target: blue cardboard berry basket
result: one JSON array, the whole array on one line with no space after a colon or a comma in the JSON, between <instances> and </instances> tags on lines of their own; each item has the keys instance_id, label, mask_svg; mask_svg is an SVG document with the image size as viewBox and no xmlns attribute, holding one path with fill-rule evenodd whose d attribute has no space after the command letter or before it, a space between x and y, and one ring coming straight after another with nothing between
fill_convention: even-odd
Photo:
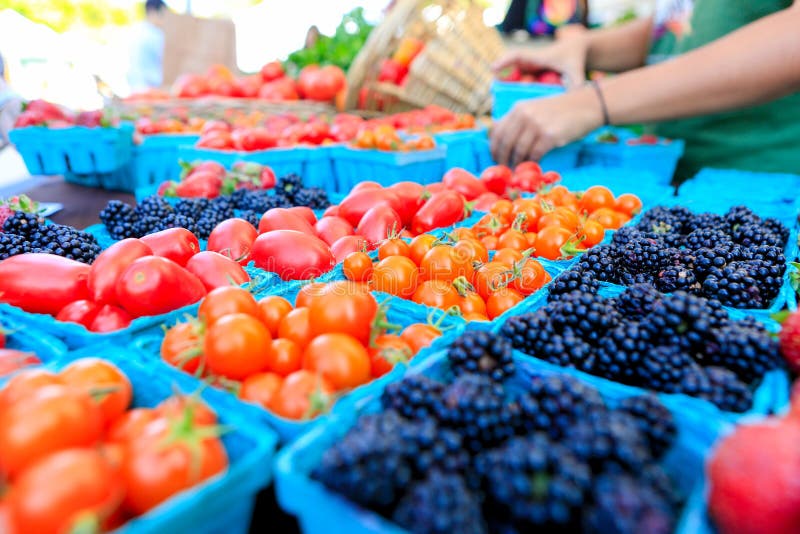
<instances>
[{"instance_id":1,"label":"blue cardboard berry basket","mask_svg":"<svg viewBox=\"0 0 800 534\"><path fill-rule=\"evenodd\" d=\"M49 361L64 356L68 350L67 346L60 340L41 330L26 326L12 316L5 315L0 308L0 329L6 332L6 348L36 354L44 361Z\"/></svg>"},{"instance_id":2,"label":"blue cardboard berry basket","mask_svg":"<svg viewBox=\"0 0 800 534\"><path fill-rule=\"evenodd\" d=\"M508 113L518 101L548 97L557 95L565 92L565 88L560 85L536 83L494 81L491 87L491 91L494 99L492 111L492 119L498 120Z\"/></svg>"},{"instance_id":3,"label":"blue cardboard berry basket","mask_svg":"<svg viewBox=\"0 0 800 534\"><path fill-rule=\"evenodd\" d=\"M363 149L346 146L334 147L332 156L337 185L336 192L347 193L362 181L375 181L386 187L402 181L413 181L424 184L428 184L440 181L446 170L445 166L447 150L447 146L439 145L431 149L407 152L385 151L374 149Z\"/></svg>"},{"instance_id":4,"label":"blue cardboard berry basket","mask_svg":"<svg viewBox=\"0 0 800 534\"><path fill-rule=\"evenodd\" d=\"M276 495L279 503L286 511L297 516L304 532L311 534L322 533L399 533L405 531L388 520L349 501L343 496L336 494L311 477L311 473L319 463L326 449L342 438L362 414L380 411L380 397L386 384L376 384L362 390L348 410L342 410L324 424L313 429L278 454L275 465ZM676 416L678 435L675 444L662 463L682 493L688 494L701 476L703 461L706 453L724 428L723 422L703 420L699 417L680 417ZM517 371L509 387L520 391L533 376L554 374L562 371L542 368L535 362L516 358ZM450 372L445 352L440 352L426 359L423 365L409 370L408 374L422 374L439 379L447 379ZM599 391L608 404L613 406L635 392Z\"/></svg>"},{"instance_id":5,"label":"blue cardboard berry basket","mask_svg":"<svg viewBox=\"0 0 800 534\"><path fill-rule=\"evenodd\" d=\"M487 129L483 127L473 129L438 133L432 136L437 145L442 145L446 147L446 154L445 165L446 169L458 168L462 168L474 174L478 174L482 171L478 152L482 145L481 141L487 140Z\"/></svg>"},{"instance_id":6,"label":"blue cardboard berry basket","mask_svg":"<svg viewBox=\"0 0 800 534\"><path fill-rule=\"evenodd\" d=\"M580 157L580 166L593 166L606 167L612 169L620 168L638 171L645 171L656 176L660 184L669 185L675 172L678 162L683 154L685 146L684 141L659 138L657 144L631 144L637 137L632 131L622 128L609 128L600 132L592 134L584 140ZM610 133L617 137L617 142L604 141L603 137Z\"/></svg>"},{"instance_id":7,"label":"blue cardboard berry basket","mask_svg":"<svg viewBox=\"0 0 800 534\"><path fill-rule=\"evenodd\" d=\"M54 358L40 354L49 369L58 370L71 362L84 357L96 357L112 362L127 375L133 387L133 407L153 407L178 392L186 394L200 393L201 398L218 414L219 422L232 430L221 437L230 463L226 471L191 489L180 493L143 515L130 520L114 532L129 534L154 534L168 532L200 532L205 533L230 532L247 532L258 492L270 484L272 475L272 461L278 441L277 435L271 429L244 418L227 398L190 376L179 372L160 362L149 362L145 366L134 353L137 349L108 344L100 344Z\"/></svg>"},{"instance_id":8,"label":"blue cardboard berry basket","mask_svg":"<svg viewBox=\"0 0 800 534\"><path fill-rule=\"evenodd\" d=\"M548 153L538 162L544 171L555 171L561 173L574 169L578 166L579 158L581 150L582 141L577 141L565 146L554 149ZM490 143L488 138L480 139L475 141L480 172L489 167L497 164L492 157L490 150Z\"/></svg>"},{"instance_id":9,"label":"blue cardboard berry basket","mask_svg":"<svg viewBox=\"0 0 800 534\"><path fill-rule=\"evenodd\" d=\"M156 134L144 136L142 143L134 146L131 166L132 180L129 190L133 191L139 188L149 186L157 186L162 182L176 178L180 173L178 162L179 146L192 145L199 139L199 135L189 134Z\"/></svg>"}]
</instances>

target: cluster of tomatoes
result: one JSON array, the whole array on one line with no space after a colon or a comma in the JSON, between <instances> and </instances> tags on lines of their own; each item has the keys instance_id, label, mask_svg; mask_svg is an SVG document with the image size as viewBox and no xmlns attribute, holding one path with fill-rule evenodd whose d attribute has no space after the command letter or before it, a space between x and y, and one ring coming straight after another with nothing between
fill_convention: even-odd
<instances>
[{"instance_id":1,"label":"cluster of tomatoes","mask_svg":"<svg viewBox=\"0 0 800 534\"><path fill-rule=\"evenodd\" d=\"M443 177L442 182L443 186L459 193L471 204L472 208L478 211L488 211L498 201L504 198L516 197L523 192L535 192L544 187L555 183L561 179L560 175L553 171L543 172L538 164L534 162L526 162L517 166L514 170L502 165L493 166L484 170L479 178L462 168L453 168L447 171Z\"/></svg>"},{"instance_id":2,"label":"cluster of tomatoes","mask_svg":"<svg viewBox=\"0 0 800 534\"><path fill-rule=\"evenodd\" d=\"M355 252L347 256L343 265L344 274L350 280L369 284L375 290L460 315L467 321L486 321L494 319L545 285L551 278L540 263L516 249L506 248L497 252L491 260L487 249L470 229L459 228L441 238L428 234L419 235L409 242L399 238L386 239L378 248L378 261L374 263L366 252Z\"/></svg>"},{"instance_id":3,"label":"cluster of tomatoes","mask_svg":"<svg viewBox=\"0 0 800 534\"><path fill-rule=\"evenodd\" d=\"M557 72L550 70L542 70L535 72L524 72L515 66L503 72L499 78L501 81L510 82L533 83L537 83L553 85L563 85L562 75Z\"/></svg>"},{"instance_id":4,"label":"cluster of tomatoes","mask_svg":"<svg viewBox=\"0 0 800 534\"><path fill-rule=\"evenodd\" d=\"M258 301L246 290L232 286L211 291L200 305L197 319L177 325L167 331L161 346L161 356L168 363L190 373L211 378L215 384L238 392L240 398L255 403L284 418L295 420L309 419L327 410L336 394L355 388L389 372L397 362L407 361L442 333L435 325L419 323L407 327L398 334L389 334L400 329L385 321L386 307L379 305L366 284L341 281L327 284L310 282L298 292L294 305L282 296L267 296Z\"/></svg>"},{"instance_id":5,"label":"cluster of tomatoes","mask_svg":"<svg viewBox=\"0 0 800 534\"><path fill-rule=\"evenodd\" d=\"M535 256L552 260L567 259L601 242L604 238L606 230L618 229L641 211L642 201L633 194L623 194L616 198L610 190L603 186L592 186L582 193L571 192L563 185L557 185L546 191L538 194L532 198L520 198L513 200L499 200L472 228L475 235L488 250L507 248L523 251L530 249Z\"/></svg>"},{"instance_id":6,"label":"cluster of tomatoes","mask_svg":"<svg viewBox=\"0 0 800 534\"><path fill-rule=\"evenodd\" d=\"M399 133L393 126L386 124L380 124L373 127L365 127L360 129L351 144L353 147L363 149L374 149L386 151L398 151L405 152L410 151L429 150L434 148L436 144L432 137L426 134L420 135L405 139L401 137Z\"/></svg>"},{"instance_id":7,"label":"cluster of tomatoes","mask_svg":"<svg viewBox=\"0 0 800 534\"><path fill-rule=\"evenodd\" d=\"M133 397L132 385L128 377L112 363L96 358L74 360L57 374L41 368L24 369L13 375L0 392L0 469L6 486L0 500L0 531L7 533L106 531L120 527L129 519L145 513L176 494L228 469L228 455L221 441L216 413L194 396L172 396L153 408L129 408Z\"/></svg>"},{"instance_id":8,"label":"cluster of tomatoes","mask_svg":"<svg viewBox=\"0 0 800 534\"><path fill-rule=\"evenodd\" d=\"M421 53L425 46L424 42L418 39L410 37L405 37L400 42L397 48L392 56L381 61L377 78L379 82L391 83L400 86L404 85L409 72L410 65L417 56Z\"/></svg>"},{"instance_id":9,"label":"cluster of tomatoes","mask_svg":"<svg viewBox=\"0 0 800 534\"><path fill-rule=\"evenodd\" d=\"M206 161L193 164L185 164L179 180L169 180L161 183L158 189L158 194L167 197L194 198L203 198L212 199L222 195L230 194L237 190L243 189L250 190L263 190L275 188L276 178L274 171L268 166L252 162L236 162L228 172L221 164L213 161Z\"/></svg>"},{"instance_id":10,"label":"cluster of tomatoes","mask_svg":"<svg viewBox=\"0 0 800 534\"><path fill-rule=\"evenodd\" d=\"M160 315L197 302L210 290L224 285L246 283L251 278L237 262L219 253L211 251L201 252L196 236L184 228L172 228L137 239L131 238L117 242L100 254L91 266L53 254L35 253L16 255L0 262L0 301L19 307L28 312L50 314L60 321L79 323L92 332L108 332L126 328L136 317Z\"/></svg>"},{"instance_id":11,"label":"cluster of tomatoes","mask_svg":"<svg viewBox=\"0 0 800 534\"><path fill-rule=\"evenodd\" d=\"M50 128L64 128L73 126L96 127L108 125L101 110L72 113L66 111L54 104L38 98L27 103L24 110L18 117L15 123L15 128L20 128L32 126L46 126Z\"/></svg>"}]
</instances>

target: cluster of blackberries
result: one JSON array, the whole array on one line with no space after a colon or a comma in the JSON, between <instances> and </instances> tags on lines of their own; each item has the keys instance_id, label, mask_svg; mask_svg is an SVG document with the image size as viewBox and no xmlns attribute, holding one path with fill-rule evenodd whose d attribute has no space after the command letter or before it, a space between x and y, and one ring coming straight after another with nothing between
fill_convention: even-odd
<instances>
[{"instance_id":1,"label":"cluster of blackberries","mask_svg":"<svg viewBox=\"0 0 800 534\"><path fill-rule=\"evenodd\" d=\"M736 206L722 216L710 213L695 214L683 207L656 207L645 213L639 223L615 232L612 243L595 247L586 253L578 263L578 269L593 272L596 280L622 284L651 283L661 292L683 291L719 300L723 305L739 308L767 308L779 293L786 268L784 250L790 231L777 219L762 219L746 207Z\"/></svg>"},{"instance_id":2,"label":"cluster of blackberries","mask_svg":"<svg viewBox=\"0 0 800 534\"><path fill-rule=\"evenodd\" d=\"M46 224L44 219L35 214L22 212L17 212L4 221L0 235L0 261L23 253L47 253L57 255L84 263L91 264L102 250L93 236L69 226L57 224Z\"/></svg>"},{"instance_id":3,"label":"cluster of blackberries","mask_svg":"<svg viewBox=\"0 0 800 534\"><path fill-rule=\"evenodd\" d=\"M194 233L201 239L207 239L216 226L228 218L241 217L257 227L264 212L277 207L285 208L297 206L305 206L315 209L324 209L330 205L326 192L319 188L303 188L301 177L291 174L279 179L274 191L254 190L241 189L228 196L223 196L212 199L197 198L180 200L173 206L161 197L154 195L143 199L135 208L118 200L111 200L101 212L99 216L112 238L119 240L131 237L139 237L174 227L186 228Z\"/></svg>"},{"instance_id":4,"label":"cluster of blackberries","mask_svg":"<svg viewBox=\"0 0 800 534\"><path fill-rule=\"evenodd\" d=\"M619 532L672 532L679 500L672 482L659 463L678 434L671 413L652 394L626 399L612 409L595 389L568 375L552 374L544 375L512 365L508 342L479 332L469 332L460 337L448 353L446 379L440 381L418 373L386 387L381 398L382 412L362 416L344 437L325 452L312 476L359 505L372 509L414 533L463 533L550 531ZM630 513L618 514L623 504Z\"/></svg>"},{"instance_id":5,"label":"cluster of blackberries","mask_svg":"<svg viewBox=\"0 0 800 534\"><path fill-rule=\"evenodd\" d=\"M682 393L708 400L725 411L744 412L752 405L752 390L767 372L783 366L777 342L764 326L752 319L733 322L720 302L681 291L666 296L649 284L633 284L615 298L605 298L585 288L594 288L595 273L578 270L565 273L553 281L549 304L534 312L510 318L500 332L518 349L530 355L555 364L576 369L627 384L667 393Z\"/></svg>"}]
</instances>

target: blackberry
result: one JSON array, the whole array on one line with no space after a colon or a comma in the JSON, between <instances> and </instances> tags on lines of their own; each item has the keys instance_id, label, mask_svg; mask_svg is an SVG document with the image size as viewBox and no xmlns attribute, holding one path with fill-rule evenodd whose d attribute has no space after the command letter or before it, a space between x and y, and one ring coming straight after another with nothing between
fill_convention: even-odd
<instances>
[{"instance_id":1,"label":"blackberry","mask_svg":"<svg viewBox=\"0 0 800 534\"><path fill-rule=\"evenodd\" d=\"M272 208L277 206L273 204L274 196L268 191L248 191L245 196L236 203L236 208L240 210L248 211L250 210L262 213Z\"/></svg>"},{"instance_id":2,"label":"blackberry","mask_svg":"<svg viewBox=\"0 0 800 534\"><path fill-rule=\"evenodd\" d=\"M760 245L769 245L781 247L785 246L786 240L782 240L780 235L777 235L766 229L760 224L751 223L738 226L733 233L733 237L735 242L746 247L750 247Z\"/></svg>"},{"instance_id":3,"label":"blackberry","mask_svg":"<svg viewBox=\"0 0 800 534\"><path fill-rule=\"evenodd\" d=\"M631 274L654 274L659 272L663 268L669 265L674 251L668 247L662 242L651 239L644 238L633 240L623 247L619 248L619 260L625 271Z\"/></svg>"},{"instance_id":4,"label":"blackberry","mask_svg":"<svg viewBox=\"0 0 800 534\"><path fill-rule=\"evenodd\" d=\"M715 269L720 269L725 267L729 262L733 261L734 257L730 247L723 247L705 248L701 248L693 252L695 256L694 267L695 276L700 280L704 280L709 273Z\"/></svg>"},{"instance_id":5,"label":"blackberry","mask_svg":"<svg viewBox=\"0 0 800 534\"><path fill-rule=\"evenodd\" d=\"M617 247L610 245L600 245L591 248L582 255L578 263L578 267L584 270L592 272L598 282L617 282L619 275L619 265L617 257Z\"/></svg>"},{"instance_id":6,"label":"blackberry","mask_svg":"<svg viewBox=\"0 0 800 534\"><path fill-rule=\"evenodd\" d=\"M158 219L162 219L174 212L172 206L165 200L157 195L152 195L141 200L134 210L135 215L140 218L148 217L153 217Z\"/></svg>"},{"instance_id":7,"label":"blackberry","mask_svg":"<svg viewBox=\"0 0 800 534\"><path fill-rule=\"evenodd\" d=\"M514 438L503 447L485 454L480 460L479 471L485 474L487 507L490 517L511 518L522 533L540 527L571 531L576 529L579 523L580 512L584 505L591 486L591 475L588 467L560 443L551 441L541 434L531 436Z\"/></svg>"},{"instance_id":8,"label":"blackberry","mask_svg":"<svg viewBox=\"0 0 800 534\"><path fill-rule=\"evenodd\" d=\"M283 195L291 201L293 201L295 194L303 188L302 178L296 174L288 174L278 179L276 185L275 190Z\"/></svg>"},{"instance_id":9,"label":"blackberry","mask_svg":"<svg viewBox=\"0 0 800 534\"><path fill-rule=\"evenodd\" d=\"M629 319L640 320L652 311L656 303L660 301L663 297L661 293L651 284L635 284L626 288L615 300L617 309L622 316Z\"/></svg>"},{"instance_id":10,"label":"blackberry","mask_svg":"<svg viewBox=\"0 0 800 534\"><path fill-rule=\"evenodd\" d=\"M132 228L132 232L135 237L141 237L156 232L160 225L162 220L161 218L152 216L144 216L137 219Z\"/></svg>"},{"instance_id":11,"label":"blackberry","mask_svg":"<svg viewBox=\"0 0 800 534\"><path fill-rule=\"evenodd\" d=\"M622 474L603 475L594 481L592 493L593 504L584 512L583 532L590 534L670 534L675 526L674 512L669 503L655 490L633 476Z\"/></svg>"},{"instance_id":12,"label":"blackberry","mask_svg":"<svg viewBox=\"0 0 800 534\"><path fill-rule=\"evenodd\" d=\"M159 231L174 228L184 228L195 234L197 230L195 221L193 218L183 215L172 213L167 216L159 222L159 223L154 229L154 231Z\"/></svg>"},{"instance_id":13,"label":"blackberry","mask_svg":"<svg viewBox=\"0 0 800 534\"><path fill-rule=\"evenodd\" d=\"M560 366L581 368L583 364L592 353L592 347L580 338L573 329L568 328L559 333L554 330L546 310L540 310L533 313L510 317L506 323L501 327L500 335L510 340L513 347L529 355Z\"/></svg>"},{"instance_id":14,"label":"blackberry","mask_svg":"<svg viewBox=\"0 0 800 534\"><path fill-rule=\"evenodd\" d=\"M684 227L688 225L693 218L693 214L687 209L683 207L666 208L662 206L657 206L645 212L636 226L639 229L646 232L652 232L663 235L679 235L684 233Z\"/></svg>"},{"instance_id":15,"label":"blackberry","mask_svg":"<svg viewBox=\"0 0 800 534\"><path fill-rule=\"evenodd\" d=\"M790 233L789 229L779 220L775 218L767 218L762 220L762 228L778 237L781 248L787 243Z\"/></svg>"},{"instance_id":16,"label":"blackberry","mask_svg":"<svg viewBox=\"0 0 800 534\"><path fill-rule=\"evenodd\" d=\"M596 294L599 289L599 285L592 271L581 269L575 269L566 271L555 278L549 288L549 301L557 300L563 295L575 291L582 293L591 293Z\"/></svg>"},{"instance_id":17,"label":"blackberry","mask_svg":"<svg viewBox=\"0 0 800 534\"><path fill-rule=\"evenodd\" d=\"M592 417L597 413L606 411L606 405L597 390L577 379L563 374L555 374L543 376L534 376L527 388L516 400L519 416L516 426L518 435L526 435L538 432L547 433L553 440L560 440L577 421Z\"/></svg>"},{"instance_id":18,"label":"blackberry","mask_svg":"<svg viewBox=\"0 0 800 534\"><path fill-rule=\"evenodd\" d=\"M723 217L713 213L706 212L695 214L689 222L683 228L684 232L688 234L696 230L701 230L716 229L724 231L725 226Z\"/></svg>"},{"instance_id":19,"label":"blackberry","mask_svg":"<svg viewBox=\"0 0 800 534\"><path fill-rule=\"evenodd\" d=\"M32 233L29 242L31 250L54 254L90 265L100 253L101 249L93 236L68 226L54 224L47 226L42 226L39 230Z\"/></svg>"},{"instance_id":20,"label":"blackberry","mask_svg":"<svg viewBox=\"0 0 800 534\"><path fill-rule=\"evenodd\" d=\"M740 413L747 411L752 405L752 393L746 384L742 383L732 371L718 367L708 367L703 369L698 369L686 375L681 385L681 392L694 397L705 399L716 405L721 410Z\"/></svg>"},{"instance_id":21,"label":"blackberry","mask_svg":"<svg viewBox=\"0 0 800 534\"><path fill-rule=\"evenodd\" d=\"M13 256L30 252L32 251L26 239L22 236L4 232L0 232L0 260L4 260Z\"/></svg>"},{"instance_id":22,"label":"blackberry","mask_svg":"<svg viewBox=\"0 0 800 534\"><path fill-rule=\"evenodd\" d=\"M721 230L717 229L697 229L688 234L684 239L684 246L691 250L697 250L703 248L713 248L720 245L725 246L730 246L732 242L730 236Z\"/></svg>"},{"instance_id":23,"label":"blackberry","mask_svg":"<svg viewBox=\"0 0 800 534\"><path fill-rule=\"evenodd\" d=\"M677 428L672 414L655 395L647 394L623 399L617 408L618 411L629 414L635 419L640 432L648 441L652 457L657 459L661 458L674 443L677 435Z\"/></svg>"},{"instance_id":24,"label":"blackberry","mask_svg":"<svg viewBox=\"0 0 800 534\"><path fill-rule=\"evenodd\" d=\"M493 335L483 331L469 331L456 338L448 350L447 356L455 376L472 373L483 374L498 382L504 381L513 375L515 370L512 354L513 346L505 337Z\"/></svg>"},{"instance_id":25,"label":"blackberry","mask_svg":"<svg viewBox=\"0 0 800 534\"><path fill-rule=\"evenodd\" d=\"M458 377L446 387L441 397L441 401L437 408L439 420L443 426L456 430L461 436L468 451L474 454L503 442L513 434L514 412L509 409L505 401L503 387L493 381L485 375L465 374Z\"/></svg>"},{"instance_id":26,"label":"blackberry","mask_svg":"<svg viewBox=\"0 0 800 534\"><path fill-rule=\"evenodd\" d=\"M99 218L113 239L120 240L132 237L138 237L134 230L134 224L137 219L134 208L129 205L118 200L110 200L104 209L99 213Z\"/></svg>"},{"instance_id":27,"label":"blackberry","mask_svg":"<svg viewBox=\"0 0 800 534\"><path fill-rule=\"evenodd\" d=\"M658 240L659 238L657 234L650 232L646 232L636 227L631 226L627 226L615 231L612 238L612 244L619 246L625 246L635 241L645 239Z\"/></svg>"},{"instance_id":28,"label":"blackberry","mask_svg":"<svg viewBox=\"0 0 800 534\"><path fill-rule=\"evenodd\" d=\"M728 322L728 315L719 302L692 295L682 291L678 291L664 298L655 305L653 310L645 319L642 324L649 331L654 344L679 347L691 355L701 351L705 342L712 330L719 327Z\"/></svg>"},{"instance_id":29,"label":"blackberry","mask_svg":"<svg viewBox=\"0 0 800 534\"><path fill-rule=\"evenodd\" d=\"M487 532L482 516L480 499L470 491L462 477L433 470L424 481L414 484L399 503L392 516L393 521L410 532L416 534L451 534L455 532L467 534L482 534Z\"/></svg>"},{"instance_id":30,"label":"blackberry","mask_svg":"<svg viewBox=\"0 0 800 534\"><path fill-rule=\"evenodd\" d=\"M626 321L609 331L600 342L596 352L586 366L585 371L595 375L629 384L635 382L637 370L645 357L652 348L652 333L640 323L633 321Z\"/></svg>"},{"instance_id":31,"label":"blackberry","mask_svg":"<svg viewBox=\"0 0 800 534\"><path fill-rule=\"evenodd\" d=\"M626 271L622 271L619 276L621 284L628 286L631 285L644 284L655 285L655 277L653 273L631 273Z\"/></svg>"},{"instance_id":32,"label":"blackberry","mask_svg":"<svg viewBox=\"0 0 800 534\"><path fill-rule=\"evenodd\" d=\"M761 260L775 264L782 264L786 262L786 258L782 247L770 245L759 245L746 249L748 253L747 260Z\"/></svg>"},{"instance_id":33,"label":"blackberry","mask_svg":"<svg viewBox=\"0 0 800 534\"><path fill-rule=\"evenodd\" d=\"M613 302L598 295L573 292L552 303L548 304L544 309L549 313L550 320L558 332L567 327L572 328L581 338L590 343L595 343L610 329L615 327L623 318L613 306Z\"/></svg>"},{"instance_id":34,"label":"blackberry","mask_svg":"<svg viewBox=\"0 0 800 534\"><path fill-rule=\"evenodd\" d=\"M44 225L44 219L36 214L17 211L3 223L3 232L18 235L23 237L29 239L33 233L37 231L40 227Z\"/></svg>"},{"instance_id":35,"label":"blackberry","mask_svg":"<svg viewBox=\"0 0 800 534\"><path fill-rule=\"evenodd\" d=\"M274 208L288 208L294 205L290 198L285 195L281 194L274 194L268 198L265 211Z\"/></svg>"},{"instance_id":36,"label":"blackberry","mask_svg":"<svg viewBox=\"0 0 800 534\"><path fill-rule=\"evenodd\" d=\"M324 209L331 205L330 204L327 194L323 189L314 187L312 188L306 188L298 190L293 197L294 204L298 206L306 206L312 209Z\"/></svg>"},{"instance_id":37,"label":"blackberry","mask_svg":"<svg viewBox=\"0 0 800 534\"><path fill-rule=\"evenodd\" d=\"M680 391L682 382L686 376L697 368L697 362L679 347L671 346L661 346L653 349L643 356L634 370L635 379L633 383L644 388L665 393L676 393Z\"/></svg>"},{"instance_id":38,"label":"blackberry","mask_svg":"<svg viewBox=\"0 0 800 534\"><path fill-rule=\"evenodd\" d=\"M721 269L713 269L703 282L703 292L706 296L718 299L722 304L736 308L767 308L779 293L786 267L784 264L777 265L763 260L753 260L741 262L734 262Z\"/></svg>"},{"instance_id":39,"label":"blackberry","mask_svg":"<svg viewBox=\"0 0 800 534\"><path fill-rule=\"evenodd\" d=\"M739 226L750 224L761 224L761 219L753 211L745 206L740 206L731 207L723 218L725 224L729 227L730 232L734 232Z\"/></svg>"},{"instance_id":40,"label":"blackberry","mask_svg":"<svg viewBox=\"0 0 800 534\"><path fill-rule=\"evenodd\" d=\"M193 198L189 199L182 199L178 201L174 207L175 214L181 215L195 219L199 218L202 213L209 205L209 200L204 198Z\"/></svg>"},{"instance_id":41,"label":"blackberry","mask_svg":"<svg viewBox=\"0 0 800 534\"><path fill-rule=\"evenodd\" d=\"M703 365L722 367L734 372L740 380L746 383L751 383L763 377L768 371L782 367L782 360L780 356L779 343L763 326L742 324L744 322L733 322L714 331L706 342L702 361Z\"/></svg>"},{"instance_id":42,"label":"blackberry","mask_svg":"<svg viewBox=\"0 0 800 534\"><path fill-rule=\"evenodd\" d=\"M219 223L218 218L214 214L207 216L205 214L196 221L196 236L200 239L208 239L211 233Z\"/></svg>"},{"instance_id":43,"label":"blackberry","mask_svg":"<svg viewBox=\"0 0 800 534\"><path fill-rule=\"evenodd\" d=\"M239 218L245 220L257 228L259 225L263 213L249 210L240 212Z\"/></svg>"},{"instance_id":44,"label":"blackberry","mask_svg":"<svg viewBox=\"0 0 800 534\"><path fill-rule=\"evenodd\" d=\"M423 419L434 416L437 412L438 405L445 386L441 383L422 375L411 375L398 382L387 385L381 397L383 408L389 410L393 410L410 419Z\"/></svg>"},{"instance_id":45,"label":"blackberry","mask_svg":"<svg viewBox=\"0 0 800 534\"><path fill-rule=\"evenodd\" d=\"M677 291L684 291L692 293L698 292L701 288L700 284L697 280L693 271L690 268L670 266L660 272L656 278L656 286L659 291L667 293L671 293Z\"/></svg>"},{"instance_id":46,"label":"blackberry","mask_svg":"<svg viewBox=\"0 0 800 534\"><path fill-rule=\"evenodd\" d=\"M234 216L235 206L235 202L230 197L220 196L211 200L206 210L204 210L203 215L207 214L210 211L215 212L221 221Z\"/></svg>"},{"instance_id":47,"label":"blackberry","mask_svg":"<svg viewBox=\"0 0 800 534\"><path fill-rule=\"evenodd\" d=\"M593 414L595 416L578 421L567 430L563 443L578 458L589 466L594 474L599 474L611 470L620 469L630 473L638 473L647 465L653 461L646 436L641 433L635 419L627 413L608 411Z\"/></svg>"}]
</instances>

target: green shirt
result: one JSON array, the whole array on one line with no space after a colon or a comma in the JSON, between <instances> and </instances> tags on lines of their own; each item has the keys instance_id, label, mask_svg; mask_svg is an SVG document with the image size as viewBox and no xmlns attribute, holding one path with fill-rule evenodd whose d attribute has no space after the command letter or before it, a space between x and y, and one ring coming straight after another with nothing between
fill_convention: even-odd
<instances>
[{"instance_id":1,"label":"green shirt","mask_svg":"<svg viewBox=\"0 0 800 534\"><path fill-rule=\"evenodd\" d=\"M659 135L672 138L683 138L686 142L686 151L675 176L681 181L692 176L703 167L727 168L767 172L784 172L800 174L800 92L766 104L725 113L667 122L656 125L655 130ZM664 4L656 17L656 30L649 62L658 62L700 47L758 19L790 6L793 0L672 0ZM735 64L736 58L731 57L730 62Z\"/></svg>"}]
</instances>

